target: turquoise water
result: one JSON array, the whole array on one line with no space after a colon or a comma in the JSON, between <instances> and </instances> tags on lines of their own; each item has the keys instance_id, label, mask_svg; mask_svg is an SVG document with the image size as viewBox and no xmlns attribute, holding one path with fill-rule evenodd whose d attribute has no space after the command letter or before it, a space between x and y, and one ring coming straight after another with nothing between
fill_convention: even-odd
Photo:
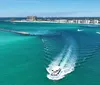
<instances>
[{"instance_id":1,"label":"turquoise water","mask_svg":"<svg viewBox=\"0 0 100 85\"><path fill-rule=\"evenodd\" d=\"M8 32L0 31L0 84L3 85L100 85L100 61L99 55L100 57L100 35L95 32L100 32L100 28L98 28L79 27L83 25L71 24L65 24L45 23L18 23L4 22L0 22L0 28L4 28L5 29L21 31L33 33L38 32L44 35L40 36L26 36ZM75 50L78 52L75 54L77 57L77 61L75 61L76 65L74 71L68 74L62 79L58 81L53 81L48 79L47 77L47 73L46 69L48 66L56 56L60 53L61 53L64 48L65 45L70 45L71 43L72 42L76 43L74 44L72 43L75 48ZM51 35L56 34L58 35L51 36L47 36L44 34L42 33L46 32ZM81 29L84 31L77 31L77 29ZM73 56L72 54L71 59Z\"/></svg>"}]
</instances>

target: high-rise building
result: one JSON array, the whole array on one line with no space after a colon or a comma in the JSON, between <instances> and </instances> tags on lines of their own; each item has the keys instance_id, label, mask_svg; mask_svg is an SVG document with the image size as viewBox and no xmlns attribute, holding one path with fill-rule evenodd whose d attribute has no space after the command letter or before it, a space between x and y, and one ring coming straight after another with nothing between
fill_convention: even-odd
<instances>
[{"instance_id":1,"label":"high-rise building","mask_svg":"<svg viewBox=\"0 0 100 85\"><path fill-rule=\"evenodd\" d=\"M27 20L30 21L36 21L37 19L37 17L35 16L27 16Z\"/></svg>"}]
</instances>

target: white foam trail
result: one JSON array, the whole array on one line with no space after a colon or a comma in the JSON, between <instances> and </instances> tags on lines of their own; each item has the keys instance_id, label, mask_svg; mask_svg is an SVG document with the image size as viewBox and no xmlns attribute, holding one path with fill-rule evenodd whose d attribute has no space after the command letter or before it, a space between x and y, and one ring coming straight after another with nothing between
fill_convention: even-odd
<instances>
[{"instance_id":1,"label":"white foam trail","mask_svg":"<svg viewBox=\"0 0 100 85\"><path fill-rule=\"evenodd\" d=\"M77 29L77 31L82 32L80 31L85 31L81 29Z\"/></svg>"},{"instance_id":2,"label":"white foam trail","mask_svg":"<svg viewBox=\"0 0 100 85\"><path fill-rule=\"evenodd\" d=\"M67 44L70 46L65 46L61 53L49 64L48 68L46 68L49 74L47 74L47 77L52 80L59 80L65 77L65 75L71 73L73 70L74 72L75 64L77 59L77 55L75 50L75 46L77 45L75 45L73 40L69 40ZM52 69L57 66L60 66L61 70L61 71L57 76L53 76L49 73L52 73Z\"/></svg>"},{"instance_id":3,"label":"white foam trail","mask_svg":"<svg viewBox=\"0 0 100 85\"><path fill-rule=\"evenodd\" d=\"M95 32L98 34L100 34L100 32Z\"/></svg>"},{"instance_id":4,"label":"white foam trail","mask_svg":"<svg viewBox=\"0 0 100 85\"><path fill-rule=\"evenodd\" d=\"M49 66L50 67L59 65L62 59L62 57L64 53L64 51L62 51L60 55L59 55L53 60Z\"/></svg>"},{"instance_id":5,"label":"white foam trail","mask_svg":"<svg viewBox=\"0 0 100 85\"><path fill-rule=\"evenodd\" d=\"M71 48L73 47L70 46L67 51L64 58L63 58L61 63L60 66L63 67L65 66L71 56L72 49L71 51Z\"/></svg>"}]
</instances>

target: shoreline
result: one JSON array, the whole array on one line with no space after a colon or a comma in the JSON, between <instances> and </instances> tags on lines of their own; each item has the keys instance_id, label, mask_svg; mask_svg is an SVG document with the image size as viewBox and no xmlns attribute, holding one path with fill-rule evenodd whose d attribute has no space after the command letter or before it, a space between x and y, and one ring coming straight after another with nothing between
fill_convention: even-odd
<instances>
[{"instance_id":1,"label":"shoreline","mask_svg":"<svg viewBox=\"0 0 100 85\"><path fill-rule=\"evenodd\" d=\"M24 23L22 22L30 23L51 23L64 24L78 24L91 25L100 25L100 24L88 23L73 23L61 22L49 21L31 21L21 20L18 20L14 21L9 21L12 22L17 22L15 23L20 22Z\"/></svg>"}]
</instances>

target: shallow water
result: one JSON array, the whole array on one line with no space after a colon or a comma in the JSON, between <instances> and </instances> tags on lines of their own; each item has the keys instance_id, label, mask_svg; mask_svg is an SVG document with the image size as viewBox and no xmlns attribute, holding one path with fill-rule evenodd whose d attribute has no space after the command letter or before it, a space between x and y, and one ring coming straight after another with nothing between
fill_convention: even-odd
<instances>
[{"instance_id":1,"label":"shallow water","mask_svg":"<svg viewBox=\"0 0 100 85\"><path fill-rule=\"evenodd\" d=\"M99 59L100 51L100 35L95 32L99 31L98 32L100 31L99 28L83 28L76 24L64 24L44 23L16 23L4 22L0 22L0 28L15 30L19 31L23 31L32 33L36 32L41 31L47 32L47 31L44 30L48 30L48 32L49 33L53 32L54 33L59 33L59 35L55 36L44 36L46 35L40 36L27 36L16 34L13 33L0 31L0 69L1 67L0 74L0 84L3 85L57 85L67 85L65 84L72 85L99 85L100 83L100 71L99 73L100 67L99 68L100 61L99 63L100 57ZM72 72L68 74L62 79L58 81L53 81L48 79L47 77L47 73L46 69L50 63L54 60L55 57L61 53L66 43L67 45L69 41L65 42L65 38L68 38L69 35L74 41L77 46L76 48L77 52L77 57L76 66L73 72ZM78 32L77 29L84 29L84 31Z\"/></svg>"}]
</instances>

